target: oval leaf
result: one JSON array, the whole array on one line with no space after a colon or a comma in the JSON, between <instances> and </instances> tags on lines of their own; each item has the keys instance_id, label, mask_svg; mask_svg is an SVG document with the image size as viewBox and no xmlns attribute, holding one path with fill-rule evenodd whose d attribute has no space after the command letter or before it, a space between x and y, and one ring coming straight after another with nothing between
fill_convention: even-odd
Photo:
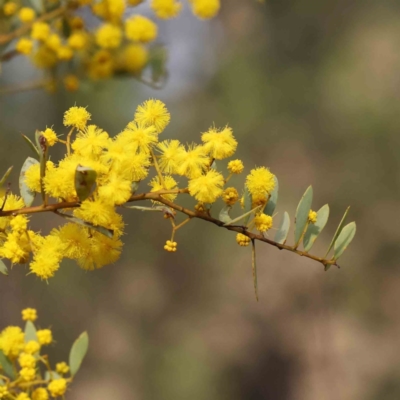
<instances>
[{"instance_id":1,"label":"oval leaf","mask_svg":"<svg viewBox=\"0 0 400 400\"><path fill-rule=\"evenodd\" d=\"M350 205L346 210L339 224L331 242L325 255L324 258L326 258L333 246L342 229L344 225L345 220L350 208Z\"/></svg>"},{"instance_id":2,"label":"oval leaf","mask_svg":"<svg viewBox=\"0 0 400 400\"><path fill-rule=\"evenodd\" d=\"M285 211L283 215L283 217L281 223L275 236L275 242L282 244L284 244L286 241L288 234L290 226L290 219L289 214Z\"/></svg>"},{"instance_id":3,"label":"oval leaf","mask_svg":"<svg viewBox=\"0 0 400 400\"><path fill-rule=\"evenodd\" d=\"M219 214L219 220L225 223L225 224L231 222L232 220L232 219L229 214L231 207L225 204L223 208L221 210Z\"/></svg>"},{"instance_id":4,"label":"oval leaf","mask_svg":"<svg viewBox=\"0 0 400 400\"><path fill-rule=\"evenodd\" d=\"M13 379L15 379L15 375L11 361L5 355L1 349L0 351L0 364L3 370L6 375Z\"/></svg>"},{"instance_id":5,"label":"oval leaf","mask_svg":"<svg viewBox=\"0 0 400 400\"><path fill-rule=\"evenodd\" d=\"M22 136L34 153L35 156L40 157L39 151L37 147L35 145L26 135L22 134Z\"/></svg>"},{"instance_id":6,"label":"oval leaf","mask_svg":"<svg viewBox=\"0 0 400 400\"><path fill-rule=\"evenodd\" d=\"M353 239L355 235L356 231L356 224L355 222L351 222L343 228L336 241L335 240L334 249L334 259L337 260L342 254L346 249Z\"/></svg>"},{"instance_id":7,"label":"oval leaf","mask_svg":"<svg viewBox=\"0 0 400 400\"><path fill-rule=\"evenodd\" d=\"M7 267L4 262L0 259L0 273L7 276L8 275L8 271Z\"/></svg>"},{"instance_id":8,"label":"oval leaf","mask_svg":"<svg viewBox=\"0 0 400 400\"><path fill-rule=\"evenodd\" d=\"M83 332L73 344L70 352L69 359L69 363L70 371L71 375L75 375L79 369L88 349L89 342L89 338L87 332Z\"/></svg>"},{"instance_id":9,"label":"oval leaf","mask_svg":"<svg viewBox=\"0 0 400 400\"><path fill-rule=\"evenodd\" d=\"M244 216L243 225L245 225L246 226L250 217L250 213L252 205L252 197L247 187L248 186L245 186L244 193L244 214L246 214L245 218Z\"/></svg>"},{"instance_id":10,"label":"oval leaf","mask_svg":"<svg viewBox=\"0 0 400 400\"><path fill-rule=\"evenodd\" d=\"M37 337L35 325L30 321L27 321L25 327L24 333L24 337L25 343L26 343L32 340L35 341L37 341Z\"/></svg>"},{"instance_id":11,"label":"oval leaf","mask_svg":"<svg viewBox=\"0 0 400 400\"><path fill-rule=\"evenodd\" d=\"M309 251L312 247L316 240L318 236L324 228L328 220L329 216L329 205L327 204L320 208L320 209L317 213L317 220L315 224L310 223L304 236L303 240L303 244L305 251Z\"/></svg>"},{"instance_id":12,"label":"oval leaf","mask_svg":"<svg viewBox=\"0 0 400 400\"><path fill-rule=\"evenodd\" d=\"M302 235L306 226L308 219L309 212L311 208L312 201L313 195L313 191L312 186L309 186L299 202L296 212L295 221L295 247L297 247L300 241Z\"/></svg>"},{"instance_id":13,"label":"oval leaf","mask_svg":"<svg viewBox=\"0 0 400 400\"><path fill-rule=\"evenodd\" d=\"M89 197L93 191L95 184L97 176L96 171L91 168L78 165L75 172L75 189L78 197L80 201L83 201Z\"/></svg>"},{"instance_id":14,"label":"oval leaf","mask_svg":"<svg viewBox=\"0 0 400 400\"><path fill-rule=\"evenodd\" d=\"M13 168L13 166L11 166L5 173L0 181L0 187L4 185L4 184L11 172Z\"/></svg>"},{"instance_id":15,"label":"oval leaf","mask_svg":"<svg viewBox=\"0 0 400 400\"><path fill-rule=\"evenodd\" d=\"M20 192L26 206L30 206L33 202L35 197L35 192L31 191L25 182L25 175L26 171L33 165L38 164L40 163L35 159L31 157L28 157L25 161L21 169L21 171L19 181L19 186Z\"/></svg>"},{"instance_id":16,"label":"oval leaf","mask_svg":"<svg viewBox=\"0 0 400 400\"><path fill-rule=\"evenodd\" d=\"M277 203L278 199L278 195L279 185L278 180L276 176L274 176L275 183L275 187L271 195L266 207L264 213L268 215L273 216Z\"/></svg>"},{"instance_id":17,"label":"oval leaf","mask_svg":"<svg viewBox=\"0 0 400 400\"><path fill-rule=\"evenodd\" d=\"M44 380L48 382L52 380L59 379L60 379L63 377L55 371L50 371L46 370L44 374Z\"/></svg>"}]
</instances>

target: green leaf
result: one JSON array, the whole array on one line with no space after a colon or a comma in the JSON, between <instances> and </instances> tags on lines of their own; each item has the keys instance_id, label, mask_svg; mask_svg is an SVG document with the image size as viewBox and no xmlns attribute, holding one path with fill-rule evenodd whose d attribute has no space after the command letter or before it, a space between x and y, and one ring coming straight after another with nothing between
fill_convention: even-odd
<instances>
[{"instance_id":1,"label":"green leaf","mask_svg":"<svg viewBox=\"0 0 400 400\"><path fill-rule=\"evenodd\" d=\"M7 267L4 262L0 259L0 273L4 275L8 276L8 271Z\"/></svg>"},{"instance_id":2,"label":"green leaf","mask_svg":"<svg viewBox=\"0 0 400 400\"><path fill-rule=\"evenodd\" d=\"M275 242L282 244L284 244L285 243L289 232L290 224L290 219L289 214L285 211L283 215L281 223L276 233L275 238Z\"/></svg>"},{"instance_id":3,"label":"green leaf","mask_svg":"<svg viewBox=\"0 0 400 400\"><path fill-rule=\"evenodd\" d=\"M15 375L11 361L5 355L1 349L0 352L0 364L6 375L12 379L15 379Z\"/></svg>"},{"instance_id":4,"label":"green leaf","mask_svg":"<svg viewBox=\"0 0 400 400\"><path fill-rule=\"evenodd\" d=\"M309 186L299 202L296 212L295 221L295 247L297 247L308 221L308 217L312 202L313 195L313 191L312 186Z\"/></svg>"},{"instance_id":5,"label":"green leaf","mask_svg":"<svg viewBox=\"0 0 400 400\"><path fill-rule=\"evenodd\" d=\"M26 343L30 341L37 341L37 337L35 325L31 321L27 321L25 326L25 330L24 332L25 336L24 337L25 343Z\"/></svg>"},{"instance_id":6,"label":"green leaf","mask_svg":"<svg viewBox=\"0 0 400 400\"><path fill-rule=\"evenodd\" d=\"M78 197L80 201L83 201L89 197L93 191L96 181L97 175L96 171L89 167L85 167L80 165L78 165L75 172L75 189Z\"/></svg>"},{"instance_id":7,"label":"green leaf","mask_svg":"<svg viewBox=\"0 0 400 400\"><path fill-rule=\"evenodd\" d=\"M36 193L30 190L30 188L26 185L25 180L25 175L26 171L33 165L38 164L40 163L35 159L31 157L28 157L25 161L21 169L19 180L19 186L20 192L26 206L29 206L33 203Z\"/></svg>"},{"instance_id":8,"label":"green leaf","mask_svg":"<svg viewBox=\"0 0 400 400\"><path fill-rule=\"evenodd\" d=\"M252 197L247 187L248 186L245 186L244 193L244 215L246 215L245 219L244 217L243 225L245 225L246 226L250 217L250 213L252 205Z\"/></svg>"},{"instance_id":9,"label":"green leaf","mask_svg":"<svg viewBox=\"0 0 400 400\"><path fill-rule=\"evenodd\" d=\"M56 212L56 214L72 222L86 227L94 230L110 238L112 238L114 234L114 231L110 229L90 223L79 218L66 214L60 212Z\"/></svg>"},{"instance_id":10,"label":"green leaf","mask_svg":"<svg viewBox=\"0 0 400 400\"><path fill-rule=\"evenodd\" d=\"M229 206L226 204L225 203L219 214L219 218L217 218L225 224L229 223L233 220L232 219L229 214L231 209L231 206Z\"/></svg>"},{"instance_id":11,"label":"green leaf","mask_svg":"<svg viewBox=\"0 0 400 400\"><path fill-rule=\"evenodd\" d=\"M275 183L275 187L269 199L266 207L264 213L267 215L273 216L277 203L278 199L278 195L279 185L278 180L276 176L274 176Z\"/></svg>"},{"instance_id":12,"label":"green leaf","mask_svg":"<svg viewBox=\"0 0 400 400\"><path fill-rule=\"evenodd\" d=\"M52 380L59 379L60 379L63 377L55 371L51 371L46 370L44 374L44 380L48 382Z\"/></svg>"},{"instance_id":13,"label":"green leaf","mask_svg":"<svg viewBox=\"0 0 400 400\"><path fill-rule=\"evenodd\" d=\"M345 220L350 208L350 205L346 210L339 224L331 242L325 255L324 258L326 258L333 246L342 229L344 225Z\"/></svg>"},{"instance_id":14,"label":"green leaf","mask_svg":"<svg viewBox=\"0 0 400 400\"><path fill-rule=\"evenodd\" d=\"M150 59L148 65L150 68L152 81L155 83L165 83L167 77L166 62L167 64L168 55L166 47L162 46L156 46L151 49L150 55Z\"/></svg>"},{"instance_id":15,"label":"green leaf","mask_svg":"<svg viewBox=\"0 0 400 400\"><path fill-rule=\"evenodd\" d=\"M89 342L89 338L87 332L83 332L73 344L70 352L69 359L69 363L70 371L71 375L75 375L78 371L85 356L88 349Z\"/></svg>"},{"instance_id":16,"label":"green leaf","mask_svg":"<svg viewBox=\"0 0 400 400\"><path fill-rule=\"evenodd\" d=\"M324 228L328 220L329 216L329 205L327 204L320 208L320 209L317 213L317 220L315 224L310 223L304 236L303 241L304 250L308 252L312 247L316 240L318 236Z\"/></svg>"},{"instance_id":17,"label":"green leaf","mask_svg":"<svg viewBox=\"0 0 400 400\"><path fill-rule=\"evenodd\" d=\"M35 145L26 135L22 134L23 139L27 142L29 146L32 150L33 151L35 156L40 157L39 151L37 147Z\"/></svg>"},{"instance_id":18,"label":"green leaf","mask_svg":"<svg viewBox=\"0 0 400 400\"><path fill-rule=\"evenodd\" d=\"M254 212L261 208L261 206L258 206L253 209L242 215L233 219L229 222L224 224L224 226L228 226L232 225L237 222L244 218L248 217Z\"/></svg>"},{"instance_id":19,"label":"green leaf","mask_svg":"<svg viewBox=\"0 0 400 400\"><path fill-rule=\"evenodd\" d=\"M351 222L342 229L334 244L334 259L336 260L341 256L353 239L355 235L356 231L356 224L355 222Z\"/></svg>"},{"instance_id":20,"label":"green leaf","mask_svg":"<svg viewBox=\"0 0 400 400\"><path fill-rule=\"evenodd\" d=\"M252 265L253 279L255 294L256 300L259 301L258 294L257 272L256 259L255 242L256 241L252 240Z\"/></svg>"},{"instance_id":21,"label":"green leaf","mask_svg":"<svg viewBox=\"0 0 400 400\"><path fill-rule=\"evenodd\" d=\"M11 166L5 173L0 181L0 187L4 185L4 184L11 172L13 168L13 166Z\"/></svg>"},{"instance_id":22,"label":"green leaf","mask_svg":"<svg viewBox=\"0 0 400 400\"><path fill-rule=\"evenodd\" d=\"M327 263L329 264L325 264L324 266L324 270L326 271L330 270L328 269L334 264Z\"/></svg>"}]
</instances>

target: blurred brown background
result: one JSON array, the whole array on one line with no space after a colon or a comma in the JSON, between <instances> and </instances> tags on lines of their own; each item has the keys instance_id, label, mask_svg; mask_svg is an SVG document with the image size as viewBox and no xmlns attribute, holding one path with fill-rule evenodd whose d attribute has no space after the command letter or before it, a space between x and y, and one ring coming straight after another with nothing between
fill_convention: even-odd
<instances>
[{"instance_id":1,"label":"blurred brown background","mask_svg":"<svg viewBox=\"0 0 400 400\"><path fill-rule=\"evenodd\" d=\"M312 252L323 254L347 205L352 205L349 220L357 220L357 237L340 261L343 268L325 273L320 265L266 245L258 245L259 304L254 298L249 248L238 247L233 234L195 220L177 234L178 252L172 255L162 250L171 228L157 213L125 212L128 225L123 256L117 264L89 273L66 261L48 285L29 275L27 267L15 267L8 278L0 276L0 327L20 323L20 310L26 306L38 308L42 328L51 325L58 345L50 350L54 361L66 360L71 343L86 328L91 340L89 353L67 397L71 400L93 399L172 400L338 400L389 400L400 399L400 265L399 229L400 183L399 152L400 34L399 1L292 0L268 1L263 5L255 1L225 0L219 18L210 22L197 21L187 9L178 20L160 23L163 40L170 47L170 79L165 89L156 92L131 79L87 85L78 93L49 95L38 91L0 97L0 172L14 164L13 189L17 191L18 168L30 153L19 134L33 135L34 131L54 124L57 134L66 133L61 123L64 110L75 104L89 107L93 121L111 134L117 134L133 116L137 104L152 96L164 100L172 113L172 122L162 137L194 142L214 122L218 127L230 123L240 144L237 153L248 169L262 165L270 167L280 180L279 214L286 210L293 216L298 201L309 184L314 186L314 208L330 203L331 218ZM20 58L3 66L1 85L30 80L34 76L27 62ZM45 232L60 221L49 215L44 223L36 216L31 224ZM244 176L233 181L241 188Z\"/></svg>"}]
</instances>

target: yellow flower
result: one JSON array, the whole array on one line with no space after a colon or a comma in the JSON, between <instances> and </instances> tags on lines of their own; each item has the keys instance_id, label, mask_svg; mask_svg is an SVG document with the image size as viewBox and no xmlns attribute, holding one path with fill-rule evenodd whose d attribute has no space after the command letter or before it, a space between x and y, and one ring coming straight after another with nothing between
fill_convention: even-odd
<instances>
[{"instance_id":1,"label":"yellow flower","mask_svg":"<svg viewBox=\"0 0 400 400\"><path fill-rule=\"evenodd\" d=\"M149 53L147 49L143 45L137 44L131 44L125 47L119 55L119 67L126 71L134 74L140 72L146 65L149 58Z\"/></svg>"},{"instance_id":2,"label":"yellow flower","mask_svg":"<svg viewBox=\"0 0 400 400\"><path fill-rule=\"evenodd\" d=\"M156 129L157 133L161 133L166 127L170 121L170 114L167 109L164 103L160 100L150 99L138 106L135 115L135 120L137 123L141 123L145 126L153 125Z\"/></svg>"},{"instance_id":3,"label":"yellow flower","mask_svg":"<svg viewBox=\"0 0 400 400\"><path fill-rule=\"evenodd\" d=\"M9 393L6 386L0 385L0 399L5 399L7 398Z\"/></svg>"},{"instance_id":4,"label":"yellow flower","mask_svg":"<svg viewBox=\"0 0 400 400\"><path fill-rule=\"evenodd\" d=\"M107 49L112 49L117 48L120 46L122 39L122 33L121 29L117 26L109 23L105 23L97 31L95 35L96 37L96 43L101 47Z\"/></svg>"},{"instance_id":5,"label":"yellow flower","mask_svg":"<svg viewBox=\"0 0 400 400\"><path fill-rule=\"evenodd\" d=\"M127 38L133 41L144 43L148 43L155 40L158 30L157 26L154 22L147 18L140 15L134 15L125 21L125 33Z\"/></svg>"},{"instance_id":6,"label":"yellow flower","mask_svg":"<svg viewBox=\"0 0 400 400\"><path fill-rule=\"evenodd\" d=\"M63 81L65 89L70 92L74 92L78 90L79 86L79 80L76 75L70 74L64 77Z\"/></svg>"},{"instance_id":7,"label":"yellow flower","mask_svg":"<svg viewBox=\"0 0 400 400\"><path fill-rule=\"evenodd\" d=\"M211 157L218 160L232 156L236 150L237 146L237 142L233 136L232 129L227 126L225 128L219 131L215 128L210 128L207 132L202 134L202 141L203 141L205 150L209 153Z\"/></svg>"},{"instance_id":8,"label":"yellow flower","mask_svg":"<svg viewBox=\"0 0 400 400\"><path fill-rule=\"evenodd\" d=\"M238 160L233 160L229 162L227 167L230 172L234 174L239 174L243 171L244 167L243 163L242 161L237 159Z\"/></svg>"},{"instance_id":9,"label":"yellow flower","mask_svg":"<svg viewBox=\"0 0 400 400\"><path fill-rule=\"evenodd\" d=\"M317 221L317 212L310 210L308 215L308 219L309 223L315 224Z\"/></svg>"},{"instance_id":10,"label":"yellow flower","mask_svg":"<svg viewBox=\"0 0 400 400\"><path fill-rule=\"evenodd\" d=\"M92 157L96 158L102 154L104 149L108 148L109 141L109 137L108 133L99 128L95 125L89 125L79 132L75 140L71 146L74 151L78 154L82 156L90 158Z\"/></svg>"},{"instance_id":11,"label":"yellow flower","mask_svg":"<svg viewBox=\"0 0 400 400\"><path fill-rule=\"evenodd\" d=\"M230 187L226 189L225 189L222 196L222 200L228 205L233 205L238 201L239 197L238 191L234 187Z\"/></svg>"},{"instance_id":12,"label":"yellow flower","mask_svg":"<svg viewBox=\"0 0 400 400\"><path fill-rule=\"evenodd\" d=\"M222 194L223 190L222 188L224 184L224 179L222 175L214 170L207 171L207 173L189 181L189 191L190 195L194 197L198 201L206 203L212 203L216 201L218 197Z\"/></svg>"},{"instance_id":13,"label":"yellow flower","mask_svg":"<svg viewBox=\"0 0 400 400\"><path fill-rule=\"evenodd\" d=\"M52 34L50 34L45 41L46 46L50 48L52 50L56 52L57 50L61 45L61 39L59 35L54 33Z\"/></svg>"},{"instance_id":14,"label":"yellow flower","mask_svg":"<svg viewBox=\"0 0 400 400\"><path fill-rule=\"evenodd\" d=\"M94 201L86 200L80 205L82 206L74 211L74 215L84 220L92 223L95 225L103 226L108 228L110 225L115 212L114 207L102 201L98 200Z\"/></svg>"},{"instance_id":15,"label":"yellow flower","mask_svg":"<svg viewBox=\"0 0 400 400\"><path fill-rule=\"evenodd\" d=\"M65 126L71 126L76 128L82 130L84 129L87 123L87 121L91 119L91 114L83 107L79 107L76 106L72 107L64 113L64 118L63 122Z\"/></svg>"},{"instance_id":16,"label":"yellow flower","mask_svg":"<svg viewBox=\"0 0 400 400\"><path fill-rule=\"evenodd\" d=\"M7 357L11 359L16 359L24 346L24 334L20 327L10 326L3 330L0 334L0 348Z\"/></svg>"},{"instance_id":17,"label":"yellow flower","mask_svg":"<svg viewBox=\"0 0 400 400\"><path fill-rule=\"evenodd\" d=\"M49 146L53 146L57 141L57 136L53 129L49 128L45 129L47 130L41 132L41 133L45 138Z\"/></svg>"},{"instance_id":18,"label":"yellow flower","mask_svg":"<svg viewBox=\"0 0 400 400\"><path fill-rule=\"evenodd\" d=\"M18 6L15 2L9 1L3 7L3 11L6 16L9 16L14 15L18 8Z\"/></svg>"},{"instance_id":19,"label":"yellow flower","mask_svg":"<svg viewBox=\"0 0 400 400\"><path fill-rule=\"evenodd\" d=\"M40 164L38 163L30 166L28 170L25 173L25 177L24 177L26 185L30 188L29 189L35 192L41 192L40 179ZM46 166L46 171L55 169L53 162L51 161L47 161Z\"/></svg>"},{"instance_id":20,"label":"yellow flower","mask_svg":"<svg viewBox=\"0 0 400 400\"><path fill-rule=\"evenodd\" d=\"M42 345L46 345L51 344L52 340L53 340L52 335L52 333L50 329L41 329L43 330L39 330L36 332L39 344Z\"/></svg>"},{"instance_id":21,"label":"yellow flower","mask_svg":"<svg viewBox=\"0 0 400 400\"><path fill-rule=\"evenodd\" d=\"M193 12L198 18L205 19L213 18L218 12L220 7L220 0L190 0L192 4L192 8Z\"/></svg>"},{"instance_id":22,"label":"yellow flower","mask_svg":"<svg viewBox=\"0 0 400 400\"><path fill-rule=\"evenodd\" d=\"M157 16L159 18L164 19L168 19L176 17L180 12L182 8L182 4L180 3L176 0L152 0L151 3L151 7L154 12Z\"/></svg>"},{"instance_id":23,"label":"yellow flower","mask_svg":"<svg viewBox=\"0 0 400 400\"><path fill-rule=\"evenodd\" d=\"M177 242L172 241L168 240L167 240L165 245L164 248L166 251L171 252L176 252L177 248Z\"/></svg>"},{"instance_id":24,"label":"yellow flower","mask_svg":"<svg viewBox=\"0 0 400 400\"><path fill-rule=\"evenodd\" d=\"M53 380L53 381L49 383L48 388L49 391L53 397L57 397L62 396L65 394L67 387L67 382L64 378L60 378L60 379Z\"/></svg>"},{"instance_id":25,"label":"yellow flower","mask_svg":"<svg viewBox=\"0 0 400 400\"><path fill-rule=\"evenodd\" d=\"M149 186L151 186L152 187L151 192L156 192L162 190L172 190L176 188L177 187L177 183L173 177L168 175L167 175L163 177L164 183L164 188L163 186L160 182L158 177L156 176L149 182ZM177 196L178 195L174 193L172 194L167 194L161 195L162 198L172 202Z\"/></svg>"},{"instance_id":26,"label":"yellow flower","mask_svg":"<svg viewBox=\"0 0 400 400\"><path fill-rule=\"evenodd\" d=\"M63 61L67 61L72 59L73 55L73 51L70 47L61 45L56 50L57 58ZM64 82L65 84L65 79Z\"/></svg>"},{"instance_id":27,"label":"yellow flower","mask_svg":"<svg viewBox=\"0 0 400 400\"><path fill-rule=\"evenodd\" d=\"M58 235L60 239L64 246L63 253L64 257L73 259L77 259L84 256L86 248L90 247L90 241L87 229L83 227L73 223L67 223L58 230L54 230L50 233L53 235Z\"/></svg>"},{"instance_id":28,"label":"yellow flower","mask_svg":"<svg viewBox=\"0 0 400 400\"><path fill-rule=\"evenodd\" d=\"M161 142L157 145L158 151L162 154L158 159L159 165L163 172L168 174L172 174L176 173L178 166L178 160L185 155L185 150L182 144L177 140L166 140Z\"/></svg>"},{"instance_id":29,"label":"yellow flower","mask_svg":"<svg viewBox=\"0 0 400 400\"><path fill-rule=\"evenodd\" d=\"M240 233L239 232L236 236L236 240L239 245L242 246L248 246L250 243L251 239L247 236Z\"/></svg>"},{"instance_id":30,"label":"yellow flower","mask_svg":"<svg viewBox=\"0 0 400 400\"><path fill-rule=\"evenodd\" d=\"M33 44L32 40L26 38L23 38L19 39L16 45L16 51L22 54L27 55L31 54L33 48Z\"/></svg>"},{"instance_id":31,"label":"yellow flower","mask_svg":"<svg viewBox=\"0 0 400 400\"><path fill-rule=\"evenodd\" d=\"M36 13L33 8L28 7L24 7L22 8L21 8L18 14L20 21L24 23L31 22L35 19L36 15Z\"/></svg>"},{"instance_id":32,"label":"yellow flower","mask_svg":"<svg viewBox=\"0 0 400 400\"><path fill-rule=\"evenodd\" d=\"M50 33L50 27L47 23L43 22L35 22L32 26L31 37L36 40L45 41L48 37Z\"/></svg>"},{"instance_id":33,"label":"yellow flower","mask_svg":"<svg viewBox=\"0 0 400 400\"><path fill-rule=\"evenodd\" d=\"M206 154L205 150L203 146L193 144L188 146L188 151L184 150L178 156L176 161L178 165L177 173L186 176L191 179L196 178L209 166L209 159Z\"/></svg>"},{"instance_id":34,"label":"yellow flower","mask_svg":"<svg viewBox=\"0 0 400 400\"><path fill-rule=\"evenodd\" d=\"M3 245L0 249L0 257L9 259L13 264L23 263L27 262L28 255L30 250L28 246L29 244L27 241L26 235L22 235L18 232L12 232L7 235L7 240L3 244Z\"/></svg>"},{"instance_id":35,"label":"yellow flower","mask_svg":"<svg viewBox=\"0 0 400 400\"><path fill-rule=\"evenodd\" d=\"M49 398L49 396L47 390L44 388L36 388L32 393L32 400L48 400Z\"/></svg>"},{"instance_id":36,"label":"yellow flower","mask_svg":"<svg viewBox=\"0 0 400 400\"><path fill-rule=\"evenodd\" d=\"M32 354L26 353L21 353L18 359L18 361L21 367L24 368L35 368L36 364L36 359Z\"/></svg>"},{"instance_id":37,"label":"yellow flower","mask_svg":"<svg viewBox=\"0 0 400 400\"><path fill-rule=\"evenodd\" d=\"M20 393L16 398L16 400L31 400L29 396L25 393Z\"/></svg>"},{"instance_id":38,"label":"yellow flower","mask_svg":"<svg viewBox=\"0 0 400 400\"><path fill-rule=\"evenodd\" d=\"M33 354L37 353L40 349L40 345L37 341L31 340L26 343L24 347L24 352L29 354Z\"/></svg>"},{"instance_id":39,"label":"yellow flower","mask_svg":"<svg viewBox=\"0 0 400 400\"><path fill-rule=\"evenodd\" d=\"M37 318L37 310L32 308L27 308L23 310L22 311L22 319L25 321L30 321L34 322Z\"/></svg>"},{"instance_id":40,"label":"yellow flower","mask_svg":"<svg viewBox=\"0 0 400 400\"><path fill-rule=\"evenodd\" d=\"M259 167L261 168L252 169L246 179L246 185L250 193L254 196L265 196L273 191L275 187L275 183L274 176L268 169L264 167Z\"/></svg>"},{"instance_id":41,"label":"yellow flower","mask_svg":"<svg viewBox=\"0 0 400 400\"><path fill-rule=\"evenodd\" d=\"M86 33L80 30L71 33L68 39L68 46L73 49L76 50L81 50L85 48L88 42L88 38Z\"/></svg>"},{"instance_id":42,"label":"yellow flower","mask_svg":"<svg viewBox=\"0 0 400 400\"><path fill-rule=\"evenodd\" d=\"M127 126L124 131L119 134L120 140L125 141L134 145L136 149L147 154L149 153L151 148L158 142L158 137L157 133L156 128L152 125L147 126L141 123L137 123L133 121L127 124Z\"/></svg>"},{"instance_id":43,"label":"yellow flower","mask_svg":"<svg viewBox=\"0 0 400 400\"><path fill-rule=\"evenodd\" d=\"M65 363L67 362L61 362L56 364L56 371L60 374L65 374L69 372L69 366Z\"/></svg>"},{"instance_id":44,"label":"yellow flower","mask_svg":"<svg viewBox=\"0 0 400 400\"><path fill-rule=\"evenodd\" d=\"M14 217L13 216L10 222L10 226L13 232L17 232L20 233L27 230L28 219L27 216L23 215L18 215Z\"/></svg>"},{"instance_id":45,"label":"yellow flower","mask_svg":"<svg viewBox=\"0 0 400 400\"><path fill-rule=\"evenodd\" d=\"M56 65L57 61L57 54L47 47L48 46L41 45L34 54L33 57L33 63L39 68L44 68L42 69L50 68Z\"/></svg>"},{"instance_id":46,"label":"yellow flower","mask_svg":"<svg viewBox=\"0 0 400 400\"><path fill-rule=\"evenodd\" d=\"M255 225L257 230L261 232L265 232L272 228L273 221L271 216L264 214L260 214L255 216L254 221Z\"/></svg>"},{"instance_id":47,"label":"yellow flower","mask_svg":"<svg viewBox=\"0 0 400 400\"><path fill-rule=\"evenodd\" d=\"M21 369L19 373L21 378L25 381L27 382L35 380L36 372L35 368L27 368L25 367Z\"/></svg>"},{"instance_id":48,"label":"yellow flower","mask_svg":"<svg viewBox=\"0 0 400 400\"><path fill-rule=\"evenodd\" d=\"M110 173L107 180L105 184L101 185L98 189L99 199L104 202L111 205L121 205L127 202L132 194L131 181L121 178L118 174L114 173Z\"/></svg>"},{"instance_id":49,"label":"yellow flower","mask_svg":"<svg viewBox=\"0 0 400 400\"><path fill-rule=\"evenodd\" d=\"M128 4L131 6L136 6L142 3L145 0L128 0Z\"/></svg>"}]
</instances>

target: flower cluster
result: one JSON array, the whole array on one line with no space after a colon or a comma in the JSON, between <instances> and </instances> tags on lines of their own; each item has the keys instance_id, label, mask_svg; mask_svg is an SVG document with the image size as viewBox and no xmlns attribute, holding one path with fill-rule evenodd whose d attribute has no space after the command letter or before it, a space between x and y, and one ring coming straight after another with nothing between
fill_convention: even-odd
<instances>
[{"instance_id":1,"label":"flower cluster","mask_svg":"<svg viewBox=\"0 0 400 400\"><path fill-rule=\"evenodd\" d=\"M0 35L0 44L16 37L15 52L4 58L5 61L15 54L27 55L38 69L42 69L54 78L58 71L66 90L73 91L78 89L81 80L88 77L93 80L105 79L115 75L122 76L131 75L139 78L144 68L157 58L158 48L152 45L158 37L158 25L153 19L137 13L135 9L139 4L145 3L145 0L70 0L65 3L57 0L43 0L40 10L27 6L21 7L20 2L15 0L7 0L0 10L6 26L10 28L9 34ZM180 0L147 0L156 18L169 19L177 17L183 8ZM193 12L198 18L207 19L214 17L220 9L220 0L188 0ZM47 87L51 90L56 88L57 79L49 79ZM90 19L86 9L90 9L93 15ZM92 24L93 16L97 19L97 24Z\"/></svg>"},{"instance_id":2,"label":"flower cluster","mask_svg":"<svg viewBox=\"0 0 400 400\"><path fill-rule=\"evenodd\" d=\"M37 330L33 323L37 318L36 309L28 308L22 311L22 318L26 323L24 331L18 326L8 326L0 332L0 399L31 400L48 400L50 396L54 398L63 397L72 381L72 376L69 365L65 362L59 362L52 368L48 357L44 352L44 348L53 343L52 333L50 329ZM75 351L71 352L71 361L81 360L83 356Z\"/></svg>"}]
</instances>

